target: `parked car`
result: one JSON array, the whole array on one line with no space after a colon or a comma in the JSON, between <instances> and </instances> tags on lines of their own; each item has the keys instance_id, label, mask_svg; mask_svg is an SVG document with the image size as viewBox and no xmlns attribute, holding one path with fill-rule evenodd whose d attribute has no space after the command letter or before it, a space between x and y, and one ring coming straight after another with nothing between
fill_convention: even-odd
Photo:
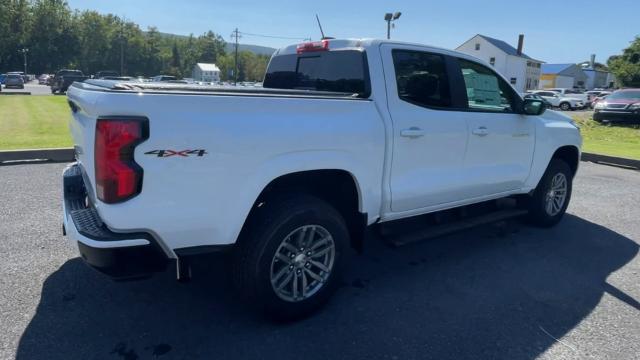
<instances>
[{"instance_id":1,"label":"parked car","mask_svg":"<svg viewBox=\"0 0 640 360\"><path fill-rule=\"evenodd\" d=\"M640 123L640 89L621 89L623 90L618 90L607 96L603 101L598 101L594 107L594 111L593 120L600 122L620 122L636 124Z\"/></svg>"},{"instance_id":2,"label":"parked car","mask_svg":"<svg viewBox=\"0 0 640 360\"><path fill-rule=\"evenodd\" d=\"M68 95L73 118L70 126L78 158L63 173L63 228L77 245L84 261L98 270L119 279L147 275L174 263L178 279L188 280L193 257L215 251L230 251L233 259L232 274L241 298L270 316L287 320L306 315L323 305L338 286L349 245L361 251L367 234L378 233L397 246L414 241L457 227L520 215L540 226L551 227L561 220L571 197L572 181L578 167L581 142L580 132L568 115L546 110L541 100L521 98L509 83L488 64L463 53L396 41L368 40L326 40L295 45L278 50L269 62L262 88L182 86L158 83L138 83L131 87L99 79L71 85Z\"/></svg>"},{"instance_id":3,"label":"parked car","mask_svg":"<svg viewBox=\"0 0 640 360\"><path fill-rule=\"evenodd\" d=\"M613 92L607 91L599 91L597 96L596 94L595 97L591 102L590 105L591 110L592 109L593 109L597 103L598 102L604 100L607 96L611 94Z\"/></svg>"},{"instance_id":4,"label":"parked car","mask_svg":"<svg viewBox=\"0 0 640 360\"><path fill-rule=\"evenodd\" d=\"M537 94L533 93L526 93L528 94L524 94L524 99L535 99L541 101L545 104L546 108L548 108L550 109L554 107L553 104L543 97Z\"/></svg>"},{"instance_id":5,"label":"parked car","mask_svg":"<svg viewBox=\"0 0 640 360\"><path fill-rule=\"evenodd\" d=\"M568 97L563 96L556 92L543 90L538 90L531 93L541 97L549 102L553 107L557 107L564 111L580 109L584 108L584 103L579 99Z\"/></svg>"},{"instance_id":6,"label":"parked car","mask_svg":"<svg viewBox=\"0 0 640 360\"><path fill-rule=\"evenodd\" d=\"M121 75L116 71L100 71L96 72L92 77L92 78L97 79L101 79L107 77L111 77L111 78L115 77L119 77Z\"/></svg>"},{"instance_id":7,"label":"parked car","mask_svg":"<svg viewBox=\"0 0 640 360\"><path fill-rule=\"evenodd\" d=\"M163 82L172 81L176 81L178 80L175 76L163 75L158 75L152 78L153 83L154 82Z\"/></svg>"},{"instance_id":8,"label":"parked car","mask_svg":"<svg viewBox=\"0 0 640 360\"><path fill-rule=\"evenodd\" d=\"M76 70L64 69L57 72L51 82L51 93L53 94L66 92L70 85L75 82L80 82L84 81L89 78L83 74L81 70Z\"/></svg>"},{"instance_id":9,"label":"parked car","mask_svg":"<svg viewBox=\"0 0 640 360\"><path fill-rule=\"evenodd\" d=\"M586 108L592 99L591 95L587 94L582 91L574 89L562 88L553 88L549 89L544 90L556 92L563 97L579 99L583 103Z\"/></svg>"},{"instance_id":10,"label":"parked car","mask_svg":"<svg viewBox=\"0 0 640 360\"><path fill-rule=\"evenodd\" d=\"M6 74L0 74L0 85L4 84L5 78L6 78Z\"/></svg>"},{"instance_id":11,"label":"parked car","mask_svg":"<svg viewBox=\"0 0 640 360\"><path fill-rule=\"evenodd\" d=\"M13 74L11 73L6 75L5 82L5 88L13 88L24 89L24 84L25 84L23 76L22 76L18 74Z\"/></svg>"},{"instance_id":12,"label":"parked car","mask_svg":"<svg viewBox=\"0 0 640 360\"><path fill-rule=\"evenodd\" d=\"M38 83L41 85L47 85L48 80L50 76L49 74L41 74L38 78Z\"/></svg>"}]
</instances>

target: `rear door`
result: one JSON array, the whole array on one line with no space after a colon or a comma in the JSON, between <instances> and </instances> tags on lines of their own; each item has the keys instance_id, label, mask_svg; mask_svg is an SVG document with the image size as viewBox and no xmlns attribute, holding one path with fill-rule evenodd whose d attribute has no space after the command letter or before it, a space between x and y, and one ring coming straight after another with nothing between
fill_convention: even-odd
<instances>
[{"instance_id":1,"label":"rear door","mask_svg":"<svg viewBox=\"0 0 640 360\"><path fill-rule=\"evenodd\" d=\"M393 154L390 175L391 207L392 212L403 212L452 202L466 198L468 194L463 191L469 181L464 166L467 137L467 124L464 113L459 108L462 104L456 102L460 97L452 94L449 76L451 58L441 54L429 52L420 47L404 46L400 47L390 44L381 45L385 79L387 87L388 110L392 119L392 148Z\"/></svg>"},{"instance_id":2,"label":"rear door","mask_svg":"<svg viewBox=\"0 0 640 360\"><path fill-rule=\"evenodd\" d=\"M466 97L467 115L469 130L467 142L468 147L464 166L468 179L464 193L471 198L489 196L522 188L529 174L534 151L535 137L534 116L528 116L520 113L521 99L507 82L491 69L479 63L465 59L457 59L458 68L453 79L454 86L464 87Z\"/></svg>"}]
</instances>

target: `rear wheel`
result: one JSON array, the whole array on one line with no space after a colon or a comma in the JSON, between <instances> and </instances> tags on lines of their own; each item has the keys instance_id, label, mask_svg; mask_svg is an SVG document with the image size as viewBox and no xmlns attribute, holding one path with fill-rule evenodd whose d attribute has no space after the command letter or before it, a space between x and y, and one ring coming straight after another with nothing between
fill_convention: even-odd
<instances>
[{"instance_id":1,"label":"rear wheel","mask_svg":"<svg viewBox=\"0 0 640 360\"><path fill-rule=\"evenodd\" d=\"M236 286L243 296L262 313L275 320L292 320L308 315L323 305L335 290L340 277L342 259L349 240L349 234L344 220L338 211L324 201L308 195L298 195L272 203L268 202L263 206L257 209L240 241L235 263Z\"/></svg>"},{"instance_id":2,"label":"rear wheel","mask_svg":"<svg viewBox=\"0 0 640 360\"><path fill-rule=\"evenodd\" d=\"M535 225L543 227L550 227L558 223L562 218L565 213L571 197L573 175L569 166L565 161L558 159L552 159L548 167L533 194L528 200L527 206L529 211L529 221Z\"/></svg>"}]
</instances>

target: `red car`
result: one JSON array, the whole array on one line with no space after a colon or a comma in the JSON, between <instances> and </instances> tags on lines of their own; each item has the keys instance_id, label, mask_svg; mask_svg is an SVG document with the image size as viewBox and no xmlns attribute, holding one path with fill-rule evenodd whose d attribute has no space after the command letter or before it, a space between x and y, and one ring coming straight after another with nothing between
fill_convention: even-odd
<instances>
[{"instance_id":1,"label":"red car","mask_svg":"<svg viewBox=\"0 0 640 360\"><path fill-rule=\"evenodd\" d=\"M614 92L606 97L607 98L597 102L594 107L594 112L593 119L599 122L620 122L640 124L640 89L623 89Z\"/></svg>"}]
</instances>

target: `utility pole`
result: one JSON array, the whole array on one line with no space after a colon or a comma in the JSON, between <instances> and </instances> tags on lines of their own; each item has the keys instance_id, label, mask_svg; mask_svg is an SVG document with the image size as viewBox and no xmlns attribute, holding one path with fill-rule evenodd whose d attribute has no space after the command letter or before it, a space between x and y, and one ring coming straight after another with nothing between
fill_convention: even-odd
<instances>
[{"instance_id":1,"label":"utility pole","mask_svg":"<svg viewBox=\"0 0 640 360\"><path fill-rule=\"evenodd\" d=\"M234 77L234 85L237 85L238 77L238 41L241 36L238 30L238 28L237 28L232 32L231 36L232 40L234 37L235 41L235 56Z\"/></svg>"},{"instance_id":2,"label":"utility pole","mask_svg":"<svg viewBox=\"0 0 640 360\"><path fill-rule=\"evenodd\" d=\"M29 49L25 48L22 49L18 51L23 54L24 62L24 75L27 75L27 54L29 51Z\"/></svg>"},{"instance_id":3,"label":"utility pole","mask_svg":"<svg viewBox=\"0 0 640 360\"><path fill-rule=\"evenodd\" d=\"M120 30L120 76L124 76L124 40L125 42L124 35L124 27L125 25L124 20L125 22L124 17L123 18Z\"/></svg>"}]
</instances>

